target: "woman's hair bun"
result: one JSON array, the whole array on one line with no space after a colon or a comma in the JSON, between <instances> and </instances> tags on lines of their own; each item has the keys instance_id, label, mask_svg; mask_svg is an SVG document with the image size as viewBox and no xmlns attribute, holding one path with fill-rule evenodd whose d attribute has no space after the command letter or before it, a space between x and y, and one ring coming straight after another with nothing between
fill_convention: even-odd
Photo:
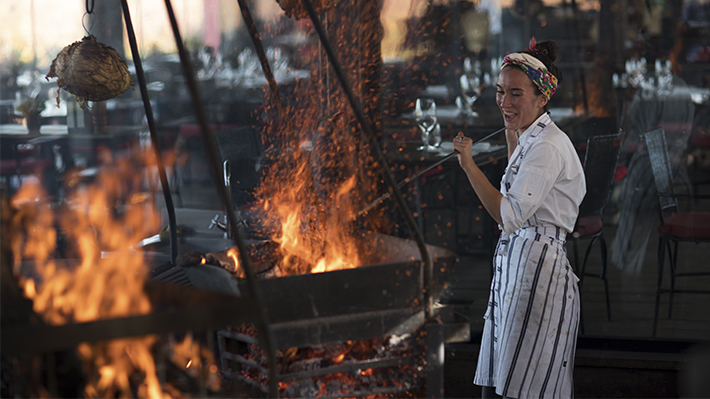
<instances>
[{"instance_id":1,"label":"woman's hair bun","mask_svg":"<svg viewBox=\"0 0 710 399\"><path fill-rule=\"evenodd\" d=\"M554 65L554 61L556 61L558 54L558 45L554 40L550 40L537 43L536 44L534 49L524 51L539 59L547 66L549 71L558 79L558 84L562 82L563 78L562 72Z\"/></svg>"},{"instance_id":2,"label":"woman's hair bun","mask_svg":"<svg viewBox=\"0 0 710 399\"><path fill-rule=\"evenodd\" d=\"M552 40L548 41L541 42L536 44L536 50L544 55L548 58L550 62L556 61L558 53L558 46L556 42Z\"/></svg>"}]
</instances>

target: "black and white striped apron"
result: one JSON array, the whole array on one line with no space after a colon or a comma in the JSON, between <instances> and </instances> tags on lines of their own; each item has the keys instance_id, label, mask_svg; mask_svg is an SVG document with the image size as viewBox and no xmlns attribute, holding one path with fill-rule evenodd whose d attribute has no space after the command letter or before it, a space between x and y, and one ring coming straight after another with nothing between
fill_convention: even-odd
<instances>
[{"instance_id":1,"label":"black and white striped apron","mask_svg":"<svg viewBox=\"0 0 710 399\"><path fill-rule=\"evenodd\" d=\"M558 227L550 225L524 227L509 235L503 232L498 243L494 260L494 273L485 320L483 335L474 384L495 387L497 394L515 398L539 397L546 398L573 398L573 367L579 318L579 300L577 280L566 255L565 242L566 232Z\"/></svg>"}]
</instances>

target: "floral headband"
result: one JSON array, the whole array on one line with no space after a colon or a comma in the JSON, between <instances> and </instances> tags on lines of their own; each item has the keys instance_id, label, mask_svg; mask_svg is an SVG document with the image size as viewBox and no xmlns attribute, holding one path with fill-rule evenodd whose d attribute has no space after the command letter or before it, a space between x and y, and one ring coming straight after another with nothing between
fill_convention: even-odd
<instances>
[{"instance_id":1,"label":"floral headband","mask_svg":"<svg viewBox=\"0 0 710 399\"><path fill-rule=\"evenodd\" d=\"M501 68L511 64L519 66L531 79L533 82L548 100L555 92L558 82L557 78L552 74L548 70L542 62L536 58L526 53L511 53L504 58Z\"/></svg>"}]
</instances>

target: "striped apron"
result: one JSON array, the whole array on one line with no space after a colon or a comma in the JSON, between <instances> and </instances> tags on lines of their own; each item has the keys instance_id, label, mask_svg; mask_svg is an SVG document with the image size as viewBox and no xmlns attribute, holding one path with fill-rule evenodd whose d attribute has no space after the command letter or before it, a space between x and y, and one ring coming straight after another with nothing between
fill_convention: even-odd
<instances>
[{"instance_id":1,"label":"striped apron","mask_svg":"<svg viewBox=\"0 0 710 399\"><path fill-rule=\"evenodd\" d=\"M546 398L573 398L573 368L579 317L579 298L577 281L566 255L565 240L566 232L555 225L524 227L509 235L503 232L499 240L494 259L494 272L485 320L482 340L474 383L483 386L496 387L497 394L515 398L539 397Z\"/></svg>"}]
</instances>

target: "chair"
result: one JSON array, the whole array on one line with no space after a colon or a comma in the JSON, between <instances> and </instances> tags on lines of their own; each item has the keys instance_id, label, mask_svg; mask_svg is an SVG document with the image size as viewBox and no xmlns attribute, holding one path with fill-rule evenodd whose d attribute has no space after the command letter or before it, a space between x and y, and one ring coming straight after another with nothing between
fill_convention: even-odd
<instances>
[{"instance_id":1,"label":"chair","mask_svg":"<svg viewBox=\"0 0 710 399\"><path fill-rule=\"evenodd\" d=\"M262 153L260 138L257 130L251 127L240 127L214 131L214 136L223 162L228 161L231 193L233 204L243 205L253 201L253 191L259 182L260 176L256 168L257 159Z\"/></svg>"},{"instance_id":2,"label":"chair","mask_svg":"<svg viewBox=\"0 0 710 399\"><path fill-rule=\"evenodd\" d=\"M652 171L658 194L659 212L661 223L658 229L659 234L658 255L658 271L654 317L652 336L656 337L661 294L669 292L669 319L671 316L674 293L710 293L710 290L697 290L675 289L675 281L677 277L710 275L710 272L677 273L678 247L679 242L710 242L710 212L680 212L677 199L684 196L674 193L673 187L673 177L666 142L664 130L661 128L644 134L644 145L649 155ZM670 266L670 288L663 288L662 283L665 255L667 249ZM707 195L693 195L692 199L710 199Z\"/></svg>"},{"instance_id":3,"label":"chair","mask_svg":"<svg viewBox=\"0 0 710 399\"><path fill-rule=\"evenodd\" d=\"M611 320L611 310L607 274L607 247L603 235L603 213L609 198L615 174L622 141L622 133L613 135L593 136L588 139L587 148L584 163L584 169L587 191L579 209L579 213L574 230L568 237L572 242L574 255L575 269L579 274L579 290L582 291L584 276L600 278L604 282L607 313L608 319ZM602 269L600 274L594 274L586 273L586 266L592 247L599 241L602 260ZM587 247L580 269L578 251L578 241L587 239L591 241Z\"/></svg>"}]
</instances>

